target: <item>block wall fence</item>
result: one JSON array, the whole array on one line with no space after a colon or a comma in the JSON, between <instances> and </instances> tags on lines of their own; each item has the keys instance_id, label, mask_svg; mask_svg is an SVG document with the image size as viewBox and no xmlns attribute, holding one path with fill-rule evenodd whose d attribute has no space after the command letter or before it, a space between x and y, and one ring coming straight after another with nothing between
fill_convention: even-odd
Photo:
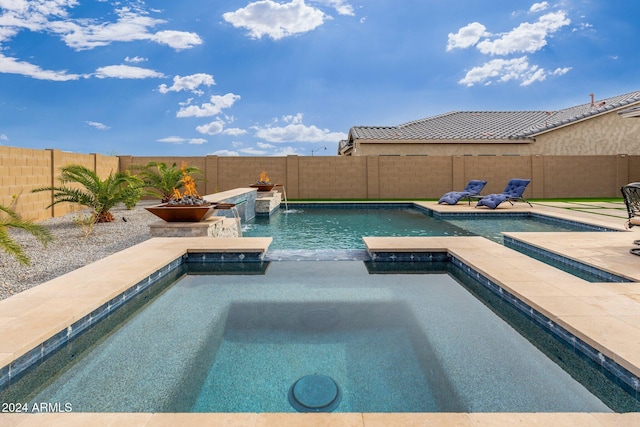
<instances>
[{"instance_id":1,"label":"block wall fence","mask_svg":"<svg viewBox=\"0 0 640 427\"><path fill-rule=\"evenodd\" d=\"M289 199L436 199L446 192L463 188L469 179L483 179L489 181L483 193L501 192L510 178L528 178L532 180L524 195L529 198L621 197L620 187L630 182L640 181L640 156L619 155L551 156L375 156L349 157L293 156L279 157L220 157L215 155L200 157L143 157L69 153L54 149L38 150L0 146L0 205L8 206L17 198L15 208L23 217L38 221L72 212L73 206L62 205L46 208L52 201L52 192L31 193L34 188L58 185L57 177L61 167L73 163L92 168L102 179L112 172L128 170L132 165L143 165L151 161L181 164L198 167L203 173L197 183L198 192L203 195L250 185L256 181L262 171L266 171L272 182L284 185Z\"/></svg>"}]
</instances>

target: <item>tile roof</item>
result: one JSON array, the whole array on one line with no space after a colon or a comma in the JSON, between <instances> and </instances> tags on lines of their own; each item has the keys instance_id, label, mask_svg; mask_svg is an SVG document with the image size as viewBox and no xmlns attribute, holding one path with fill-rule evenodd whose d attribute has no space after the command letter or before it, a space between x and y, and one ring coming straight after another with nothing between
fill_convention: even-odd
<instances>
[{"instance_id":1,"label":"tile roof","mask_svg":"<svg viewBox=\"0 0 640 427\"><path fill-rule=\"evenodd\" d=\"M516 111L496 112L484 111L470 112L456 111L422 119L395 126L382 127L370 126L357 126L350 129L350 140L361 139L394 140L486 140L529 139L549 130L640 102L640 90L594 102L594 104L588 103L556 111Z\"/></svg>"}]
</instances>

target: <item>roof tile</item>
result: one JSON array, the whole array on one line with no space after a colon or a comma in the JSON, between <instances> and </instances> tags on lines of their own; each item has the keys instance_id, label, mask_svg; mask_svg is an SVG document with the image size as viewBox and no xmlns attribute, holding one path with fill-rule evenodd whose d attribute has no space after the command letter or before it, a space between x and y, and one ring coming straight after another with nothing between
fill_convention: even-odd
<instances>
[{"instance_id":1,"label":"roof tile","mask_svg":"<svg viewBox=\"0 0 640 427\"><path fill-rule=\"evenodd\" d=\"M406 123L396 126L356 126L351 129L350 134L353 139L400 140L485 140L528 139L548 130L640 102L640 90L594 102L576 106L557 111L500 111L496 112L486 111L455 111Z\"/></svg>"}]
</instances>

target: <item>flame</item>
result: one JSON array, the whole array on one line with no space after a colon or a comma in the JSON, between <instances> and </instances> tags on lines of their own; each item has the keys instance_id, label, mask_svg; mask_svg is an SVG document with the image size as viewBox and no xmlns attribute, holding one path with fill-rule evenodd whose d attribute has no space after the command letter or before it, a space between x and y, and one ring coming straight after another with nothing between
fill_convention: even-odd
<instances>
[{"instance_id":1,"label":"flame","mask_svg":"<svg viewBox=\"0 0 640 427\"><path fill-rule=\"evenodd\" d=\"M174 198L179 199L183 196L192 196L197 198L201 198L196 190L195 180L186 172L187 164L186 162L182 162L181 166L182 178L182 182L185 188L184 193L181 194L179 190L174 188Z\"/></svg>"},{"instance_id":2,"label":"flame","mask_svg":"<svg viewBox=\"0 0 640 427\"><path fill-rule=\"evenodd\" d=\"M260 182L265 183L269 183L270 181L270 180L266 172L267 171L262 171L260 175L259 183Z\"/></svg>"}]
</instances>

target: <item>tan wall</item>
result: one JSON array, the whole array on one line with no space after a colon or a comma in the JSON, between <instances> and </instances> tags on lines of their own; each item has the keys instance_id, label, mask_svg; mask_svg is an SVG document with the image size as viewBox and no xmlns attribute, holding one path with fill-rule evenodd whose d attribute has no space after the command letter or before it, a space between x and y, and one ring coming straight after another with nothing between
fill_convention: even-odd
<instances>
[{"instance_id":1,"label":"tan wall","mask_svg":"<svg viewBox=\"0 0 640 427\"><path fill-rule=\"evenodd\" d=\"M640 155L640 119L623 118L616 113L612 112L545 133L536 137L534 154L555 155L608 155L625 154Z\"/></svg>"},{"instance_id":2,"label":"tan wall","mask_svg":"<svg viewBox=\"0 0 640 427\"><path fill-rule=\"evenodd\" d=\"M69 164L79 164L96 171L101 178L105 178L109 173L118 171L118 158L103 156L95 154L85 154L69 153L58 150L39 150L0 146L0 181L2 185L0 189L0 205L9 206L17 199L14 210L27 219L38 221L68 213L77 207L67 204L58 204L51 208L46 208L52 201L52 192L47 191L43 192L32 193L32 189L60 185L57 179L60 173L60 168Z\"/></svg>"},{"instance_id":3,"label":"tan wall","mask_svg":"<svg viewBox=\"0 0 640 427\"><path fill-rule=\"evenodd\" d=\"M151 160L180 164L184 161L201 169L207 182L198 181L198 192L203 195L251 185L258 179L261 171L266 171L272 182L285 185L288 197L292 199L419 199L435 199L448 191L462 189L470 179L484 179L488 181L484 193L501 192L510 178L524 178L533 180L524 195L530 198L609 197L620 197L620 187L629 182L640 181L640 155L580 156L408 156L312 157L289 156L285 157L142 157L122 156L118 158L91 154L64 153L58 150L33 150L0 146L0 204L9 205L14 195L19 198L16 210L27 218L39 220L68 213L71 207L58 205L53 209L44 209L51 201L51 192L31 193L32 188L56 185L60 167L73 162L95 169L102 178L117 170L126 170L132 164L145 164Z\"/></svg>"},{"instance_id":4,"label":"tan wall","mask_svg":"<svg viewBox=\"0 0 640 427\"><path fill-rule=\"evenodd\" d=\"M50 151L37 150L0 146L0 204L7 208L15 202L15 211L29 220L42 220L51 217L53 211L45 207L51 203L50 193L32 193L31 190L40 187L51 186L52 172L51 165L52 157Z\"/></svg>"}]
</instances>

